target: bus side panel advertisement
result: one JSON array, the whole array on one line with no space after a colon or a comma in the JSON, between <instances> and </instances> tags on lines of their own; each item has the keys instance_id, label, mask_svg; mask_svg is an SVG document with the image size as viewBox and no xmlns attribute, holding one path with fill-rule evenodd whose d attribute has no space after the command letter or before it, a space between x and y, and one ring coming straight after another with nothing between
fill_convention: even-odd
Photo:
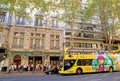
<instances>
[{"instance_id":1,"label":"bus side panel advertisement","mask_svg":"<svg viewBox=\"0 0 120 81\"><path fill-rule=\"evenodd\" d=\"M107 71L109 71L109 68L110 66L114 68L114 70L119 70L120 68L120 54L119 56L117 55L108 55L104 54L102 55L96 55L93 60L92 63L93 72Z\"/></svg>"}]
</instances>

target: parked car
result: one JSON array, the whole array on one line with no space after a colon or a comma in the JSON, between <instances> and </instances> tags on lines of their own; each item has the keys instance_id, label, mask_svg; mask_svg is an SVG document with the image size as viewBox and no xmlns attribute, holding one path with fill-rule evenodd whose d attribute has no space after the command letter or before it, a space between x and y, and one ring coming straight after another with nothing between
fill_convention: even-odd
<instances>
[{"instance_id":1,"label":"parked car","mask_svg":"<svg viewBox=\"0 0 120 81\"><path fill-rule=\"evenodd\" d=\"M59 68L55 67L50 70L46 70L45 72L47 75L54 74L58 74L58 69Z\"/></svg>"}]
</instances>

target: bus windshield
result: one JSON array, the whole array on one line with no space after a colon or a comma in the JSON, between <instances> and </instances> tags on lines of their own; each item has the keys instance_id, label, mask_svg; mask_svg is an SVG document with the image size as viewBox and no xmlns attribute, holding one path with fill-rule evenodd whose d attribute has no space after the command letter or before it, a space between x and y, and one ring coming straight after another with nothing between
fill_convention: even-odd
<instances>
[{"instance_id":1,"label":"bus windshield","mask_svg":"<svg viewBox=\"0 0 120 81\"><path fill-rule=\"evenodd\" d=\"M76 60L64 60L64 70L66 70L70 68L74 65Z\"/></svg>"}]
</instances>

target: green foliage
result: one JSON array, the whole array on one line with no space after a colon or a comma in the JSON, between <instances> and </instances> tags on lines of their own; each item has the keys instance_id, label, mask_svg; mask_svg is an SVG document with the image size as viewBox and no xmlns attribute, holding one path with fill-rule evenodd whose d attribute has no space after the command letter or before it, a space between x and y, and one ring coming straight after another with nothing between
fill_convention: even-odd
<instances>
[{"instance_id":1,"label":"green foliage","mask_svg":"<svg viewBox=\"0 0 120 81\"><path fill-rule=\"evenodd\" d=\"M81 5L80 0L60 0L59 7L63 12L61 15L60 17L59 15L59 18L60 20L65 22L67 25L71 26L71 31L72 33L70 39L70 44L71 46L69 47L73 47L73 39L74 41L73 36L74 36L73 33L73 27L77 24L75 23L77 19L78 21L81 17L80 14L82 13L81 10Z\"/></svg>"},{"instance_id":2,"label":"green foliage","mask_svg":"<svg viewBox=\"0 0 120 81\"><path fill-rule=\"evenodd\" d=\"M48 9L46 5L48 4L44 2L46 1L44 0L31 0L32 4L34 8L39 10L48 11Z\"/></svg>"},{"instance_id":3,"label":"green foliage","mask_svg":"<svg viewBox=\"0 0 120 81\"><path fill-rule=\"evenodd\" d=\"M104 33L105 37L108 36L112 39L110 39L105 41L109 41L109 43L113 43L111 42L115 40L112 40L115 38L113 37L117 35L116 33L120 26L119 17L120 19L120 1L118 0L87 0L88 2L88 7L84 12L85 16L84 14L84 20L88 20L92 18L94 15L98 15L100 19L101 23L100 25L103 26Z\"/></svg>"},{"instance_id":4,"label":"green foliage","mask_svg":"<svg viewBox=\"0 0 120 81\"><path fill-rule=\"evenodd\" d=\"M60 0L60 5L59 3L60 8L62 8L64 12L61 17L60 19L64 21L65 22L69 22L67 23L74 21L74 20L79 18L79 14L81 13L81 5L80 0Z\"/></svg>"},{"instance_id":5,"label":"green foliage","mask_svg":"<svg viewBox=\"0 0 120 81\"><path fill-rule=\"evenodd\" d=\"M114 21L115 21L115 19L120 17L120 9L118 8L120 8L119 4L120 4L119 0L88 0L88 7L85 11L85 15L84 15L86 20L87 19L88 19L93 16L97 14L100 18L101 20L105 20L104 21L105 22L108 24L108 20L111 19ZM103 22L103 21L100 21L102 22Z\"/></svg>"},{"instance_id":6,"label":"green foliage","mask_svg":"<svg viewBox=\"0 0 120 81\"><path fill-rule=\"evenodd\" d=\"M14 13L15 15L19 15L18 14L22 16L27 16L29 14L26 14L26 9L29 8L30 5L28 4L27 0L0 0L0 4L4 5L6 7L3 8L2 6L1 8L7 11L12 14Z\"/></svg>"}]
</instances>

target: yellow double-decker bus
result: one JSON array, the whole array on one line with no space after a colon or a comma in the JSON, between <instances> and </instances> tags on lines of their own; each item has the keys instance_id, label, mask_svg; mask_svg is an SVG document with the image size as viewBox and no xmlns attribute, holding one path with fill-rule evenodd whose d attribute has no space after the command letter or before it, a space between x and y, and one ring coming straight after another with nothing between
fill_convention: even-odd
<instances>
[{"instance_id":1,"label":"yellow double-decker bus","mask_svg":"<svg viewBox=\"0 0 120 81\"><path fill-rule=\"evenodd\" d=\"M119 54L115 54L104 52L99 52L87 54L83 54L82 52L76 51L72 51L68 49L66 49L64 53L62 64L62 66L59 71L60 74L79 74L93 72L99 72L110 71L108 72L119 71L120 69L120 56Z\"/></svg>"}]
</instances>

